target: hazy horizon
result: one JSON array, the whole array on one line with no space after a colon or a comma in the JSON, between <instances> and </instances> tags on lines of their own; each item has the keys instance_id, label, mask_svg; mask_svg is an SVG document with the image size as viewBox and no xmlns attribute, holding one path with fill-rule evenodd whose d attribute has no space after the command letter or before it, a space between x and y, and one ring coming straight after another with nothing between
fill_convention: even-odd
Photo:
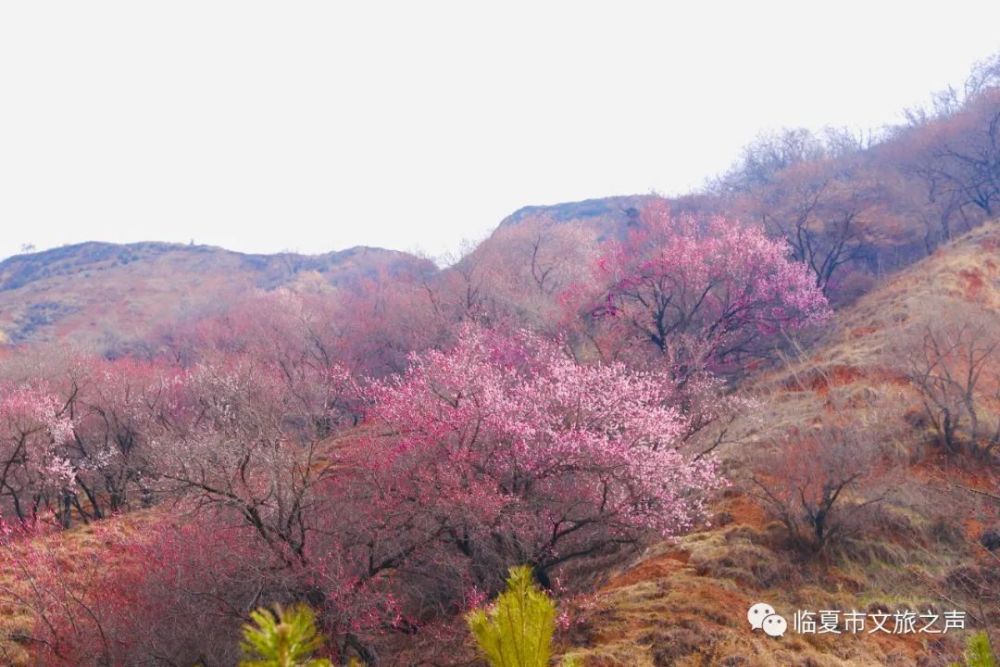
<instances>
[{"instance_id":1,"label":"hazy horizon","mask_svg":"<svg viewBox=\"0 0 1000 667\"><path fill-rule=\"evenodd\" d=\"M60 3L57 10L33 3L8 3L0 9L0 82L9 97L0 127L0 220L7 231L0 243L0 259L18 253L25 243L40 250L84 241L197 243L246 252L318 254L364 244L439 256L457 251L464 239L480 239L517 208L618 195L687 192L725 169L758 134L783 127L874 129L902 121L902 110L928 102L931 92L961 83L973 63L1000 49L993 26L1000 22L1000 8L958 2L946 12L903 5L769 3L762 7L708 3L684 10L637 2L600 9L565 3L474 8L462 3L373 3L347 9L313 1L280 7L254 2L182 2L160 7L121 2Z\"/></svg>"}]
</instances>

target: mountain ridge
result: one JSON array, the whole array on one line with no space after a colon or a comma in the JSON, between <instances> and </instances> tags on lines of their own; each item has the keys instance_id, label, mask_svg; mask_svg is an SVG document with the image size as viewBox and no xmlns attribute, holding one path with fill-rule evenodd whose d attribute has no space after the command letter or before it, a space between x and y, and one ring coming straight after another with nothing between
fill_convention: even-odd
<instances>
[{"instance_id":1,"label":"mountain ridge","mask_svg":"<svg viewBox=\"0 0 1000 667\"><path fill-rule=\"evenodd\" d=\"M433 262L401 251L361 246L315 255L292 253L256 254L233 251L213 246L146 242L123 244L86 242L7 258L0 262L0 343L13 344L64 341L102 348L144 337L159 324L231 302L256 291L267 291L283 287L312 290L353 289L361 282L384 276L418 281L438 271Z\"/></svg>"},{"instance_id":2,"label":"mountain ridge","mask_svg":"<svg viewBox=\"0 0 1000 667\"><path fill-rule=\"evenodd\" d=\"M235 299L248 292L286 287L307 289L356 288L360 281L384 275L395 279L420 281L442 273L435 263L407 252L363 245L319 253L280 252L272 253L247 253L212 245L146 241L130 243L87 241L11 256L0 260L0 344L71 341L101 348L145 336L157 324L183 313L201 311ZM641 208L658 196L650 195L615 195L547 205L532 205L519 208L498 223L492 234L526 224L578 225L593 232L598 240L620 237L628 227L637 224Z\"/></svg>"}]
</instances>

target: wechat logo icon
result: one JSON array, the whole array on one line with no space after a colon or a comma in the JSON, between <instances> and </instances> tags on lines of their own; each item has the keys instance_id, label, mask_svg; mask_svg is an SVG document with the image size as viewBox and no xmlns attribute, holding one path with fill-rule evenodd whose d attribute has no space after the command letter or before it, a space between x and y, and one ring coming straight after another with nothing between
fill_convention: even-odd
<instances>
[{"instance_id":1,"label":"wechat logo icon","mask_svg":"<svg viewBox=\"0 0 1000 667\"><path fill-rule=\"evenodd\" d=\"M763 630L764 633L772 637L780 637L784 635L787 629L787 622L785 618L777 614L772 606L766 603L755 603L749 609L747 613L747 619L751 626L752 630Z\"/></svg>"}]
</instances>

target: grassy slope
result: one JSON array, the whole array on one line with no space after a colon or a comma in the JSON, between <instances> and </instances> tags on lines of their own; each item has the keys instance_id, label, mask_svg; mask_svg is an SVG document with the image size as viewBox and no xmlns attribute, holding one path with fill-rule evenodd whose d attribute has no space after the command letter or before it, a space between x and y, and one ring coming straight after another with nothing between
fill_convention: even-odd
<instances>
[{"instance_id":1,"label":"grassy slope","mask_svg":"<svg viewBox=\"0 0 1000 667\"><path fill-rule=\"evenodd\" d=\"M955 488L955 484L981 489L1000 488L997 471L940 461L922 434L909 427L895 445L901 454L889 465L893 489L879 525L850 541L823 566L807 561L784 547L781 527L767 515L762 503L739 482L747 449L726 453L737 483L715 509L714 525L654 549L639 563L612 576L595 597L586 601L580 623L567 639L566 650L586 658L588 665L784 665L937 665L959 656L962 637L925 635L836 637L788 634L779 640L751 632L744 614L757 601L769 602L790 621L794 609L880 610L941 608L976 610L976 602L956 580L956 574L972 564L1000 568L1000 560L976 544L984 526L1000 521L1000 509ZM893 347L912 331L960 312L975 312L1000 327L1000 224L993 224L972 233L901 273L837 317L836 325L810 356L760 380L754 388L763 403L766 428L745 448L764 446L770 434L823 419L834 394L862 419L876 396L898 407L897 418L916 407L916 397L904 382Z\"/></svg>"}]
</instances>

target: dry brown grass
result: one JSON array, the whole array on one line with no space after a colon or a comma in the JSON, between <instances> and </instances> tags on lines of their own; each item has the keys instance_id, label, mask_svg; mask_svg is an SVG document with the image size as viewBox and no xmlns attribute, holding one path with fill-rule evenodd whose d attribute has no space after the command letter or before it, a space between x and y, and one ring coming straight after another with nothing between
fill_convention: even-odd
<instances>
[{"instance_id":1,"label":"dry brown grass","mask_svg":"<svg viewBox=\"0 0 1000 667\"><path fill-rule=\"evenodd\" d=\"M931 642L924 636L836 636L788 634L777 640L748 628L745 611L755 602L767 601L790 620L795 609L889 610L926 608L941 601L928 591L928 581L938 581L956 554L942 555L881 539L853 559L823 564L803 562L798 554L780 548L775 524L755 526L736 520L730 524L695 532L670 545L659 545L636 565L610 577L568 636L567 652L585 659L587 666L741 665L766 667L796 665L902 665L935 664L938 657L958 655L962 640L954 635ZM760 510L748 512L746 496L736 495L719 505L720 515L760 517Z\"/></svg>"},{"instance_id":2,"label":"dry brown grass","mask_svg":"<svg viewBox=\"0 0 1000 667\"><path fill-rule=\"evenodd\" d=\"M855 535L818 563L783 547L781 529L755 501L737 488L715 508L715 525L653 550L634 566L610 577L581 617L566 649L592 666L727 665L789 666L862 665L942 665L959 656L962 636L884 635L836 637L788 634L779 641L751 631L744 616L750 604L764 599L789 618L795 609L894 609L958 608L978 616L976 595L955 584L972 568L980 574L1000 561L976 543L986 528L1000 524L1000 507L966 490L1000 490L1000 473L995 466L947 459L931 447L915 416L919 402L895 354L900 339L929 324L967 312L992 319L1000 329L1000 222L974 231L897 275L837 316L834 326L809 352L755 381L762 424L742 447L725 451L729 470L737 477L756 448L772 446L778 434L826 422L836 410L840 418L865 421L879 405L879 418L891 421L899 434L888 441L883 473L892 475L892 493L863 533Z\"/></svg>"}]
</instances>

